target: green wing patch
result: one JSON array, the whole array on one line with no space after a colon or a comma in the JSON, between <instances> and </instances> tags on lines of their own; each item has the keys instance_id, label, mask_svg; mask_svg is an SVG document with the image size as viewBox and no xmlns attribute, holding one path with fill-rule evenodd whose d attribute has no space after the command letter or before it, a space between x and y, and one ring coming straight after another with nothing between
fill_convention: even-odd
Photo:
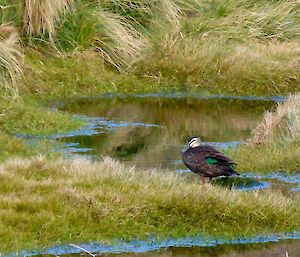
<instances>
[{"instance_id":1,"label":"green wing patch","mask_svg":"<svg viewBox=\"0 0 300 257\"><path fill-rule=\"evenodd\" d=\"M216 159L210 157L206 158L206 160L207 164L217 164L218 162Z\"/></svg>"}]
</instances>

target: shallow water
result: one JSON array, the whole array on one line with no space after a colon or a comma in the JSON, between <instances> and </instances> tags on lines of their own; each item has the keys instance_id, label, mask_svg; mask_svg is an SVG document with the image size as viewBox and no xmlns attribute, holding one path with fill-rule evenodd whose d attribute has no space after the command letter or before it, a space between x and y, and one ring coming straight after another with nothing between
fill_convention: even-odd
<instances>
[{"instance_id":1,"label":"shallow water","mask_svg":"<svg viewBox=\"0 0 300 257\"><path fill-rule=\"evenodd\" d=\"M276 104L271 100L251 100L223 98L176 97L172 95L164 96L141 95L133 96L117 96L109 95L104 97L79 99L71 101L61 107L65 111L86 117L89 123L94 125L94 131L90 131L91 125L79 135L61 138L65 145L65 151L93 156L106 155L144 167L150 167L159 166L173 169L181 165L180 158L180 152L189 137L197 135L204 141L220 147L232 147L249 137L250 132L261 119L263 112Z\"/></svg>"},{"instance_id":2,"label":"shallow water","mask_svg":"<svg viewBox=\"0 0 300 257\"><path fill-rule=\"evenodd\" d=\"M228 246L206 247L193 247L189 248L179 247L170 247L162 250L143 253L116 254L101 254L101 256L110 257L176 257L288 257L300 257L300 245L296 242L283 242L279 243L260 244L240 245ZM82 254L72 254L60 255L65 257L72 256L74 257L79 256L89 256L91 255L80 253Z\"/></svg>"},{"instance_id":3,"label":"shallow water","mask_svg":"<svg viewBox=\"0 0 300 257\"><path fill-rule=\"evenodd\" d=\"M28 252L24 251L19 254L23 256L75 256L83 255L86 253L90 255L115 256L125 257L130 256L190 256L251 256L251 254L258 254L256 256L280 256L283 252L287 256L298 256L300 246L299 241L300 237L300 233L289 233L287 234L275 234L267 236L256 236L248 238L238 238L230 240L214 239L205 239L200 236L175 239L168 239L158 240L154 238L150 238L144 241L134 240L126 243L121 241L116 242L110 245L93 243L85 244L72 244L52 247L41 251L36 251Z\"/></svg>"}]
</instances>

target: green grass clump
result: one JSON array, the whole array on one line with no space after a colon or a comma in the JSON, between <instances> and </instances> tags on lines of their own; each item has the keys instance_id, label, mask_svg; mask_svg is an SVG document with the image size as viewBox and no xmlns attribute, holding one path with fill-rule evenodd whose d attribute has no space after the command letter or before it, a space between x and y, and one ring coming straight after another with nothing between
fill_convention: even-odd
<instances>
[{"instance_id":1,"label":"green grass clump","mask_svg":"<svg viewBox=\"0 0 300 257\"><path fill-rule=\"evenodd\" d=\"M238 168L241 171L247 171L264 172L277 171L300 172L300 154L299 150L300 130L300 94L295 95L291 95L286 102L281 103L273 110L266 112L263 119L252 132L252 136L248 141L248 143L237 147L229 152L239 165Z\"/></svg>"},{"instance_id":2,"label":"green grass clump","mask_svg":"<svg viewBox=\"0 0 300 257\"><path fill-rule=\"evenodd\" d=\"M289 43L248 44L232 45L219 41L203 39L196 39L190 36L182 38L178 32L174 32L165 36L161 42L155 43L151 49L135 65L133 69L133 74L141 77L145 76L158 78L165 83L171 84L175 84L183 89L189 89L196 88L214 93L242 95L270 95L283 94L289 92L296 92L300 87L300 83L298 69L298 59L294 56L299 56L299 42Z\"/></svg>"},{"instance_id":3,"label":"green grass clump","mask_svg":"<svg viewBox=\"0 0 300 257\"><path fill-rule=\"evenodd\" d=\"M43 158L36 158L29 160L16 159L8 161L1 166L0 173L0 234L1 238L0 247L3 252L27 248L43 247L56 244L86 242L101 242L118 238L129 240L133 238L146 238L150 235L155 235L159 237L174 237L200 234L230 238L237 236L246 236L257 234L293 231L299 229L299 205L296 199L288 198L277 192L263 191L258 193L246 192L236 192L209 185L201 185L186 181L183 177L173 173L156 171L144 171L124 166L110 159L106 159L99 163L94 163L81 159L76 159L71 161L47 160Z\"/></svg>"},{"instance_id":4,"label":"green grass clump","mask_svg":"<svg viewBox=\"0 0 300 257\"><path fill-rule=\"evenodd\" d=\"M105 0L100 2L100 6L104 9L123 16L129 21L133 22L134 25L143 30L150 29L158 22L165 23L173 24L177 24L179 21L179 9L174 1L170 0L117 0L113 1Z\"/></svg>"},{"instance_id":5,"label":"green grass clump","mask_svg":"<svg viewBox=\"0 0 300 257\"><path fill-rule=\"evenodd\" d=\"M191 3L186 9L188 17L183 23L183 31L198 37L205 35L207 39L224 40L228 42L267 42L284 41L298 39L300 35L299 30L300 26L298 22L300 7L298 1L269 1L265 0L261 1L245 0L234 1L236 0L214 1L209 0L203 1L196 0L180 1L177 2L185 5L189 2Z\"/></svg>"},{"instance_id":6,"label":"green grass clump","mask_svg":"<svg viewBox=\"0 0 300 257\"><path fill-rule=\"evenodd\" d=\"M153 78L139 78L135 76L122 73L117 73L107 68L104 62L100 59L90 50L85 52L77 52L71 55L56 57L58 56L46 56L38 54L35 52L28 54L26 59L27 69L25 73L25 82L22 88L22 96L32 95L38 98L68 98L78 96L88 96L105 93L112 93L155 92L159 91L170 90L170 87L161 83Z\"/></svg>"},{"instance_id":7,"label":"green grass clump","mask_svg":"<svg viewBox=\"0 0 300 257\"><path fill-rule=\"evenodd\" d=\"M3 161L9 158L19 156L27 157L31 155L34 151L28 147L22 139L16 138L3 132L0 132L0 142L1 146L0 151L0 161Z\"/></svg>"},{"instance_id":8,"label":"green grass clump","mask_svg":"<svg viewBox=\"0 0 300 257\"><path fill-rule=\"evenodd\" d=\"M282 142L270 142L270 143L254 145L248 144L239 146L234 149L229 150L228 154L236 161L237 165L237 171L244 172L267 173L274 171L277 172L282 171L294 173L299 173L300 169L300 159L299 144L295 143L291 144L286 144Z\"/></svg>"},{"instance_id":9,"label":"green grass clump","mask_svg":"<svg viewBox=\"0 0 300 257\"><path fill-rule=\"evenodd\" d=\"M51 111L44 107L40 107L35 103L14 102L12 101L1 100L0 103L0 130L12 135L19 134L29 134L42 135L57 134L62 133L79 128L81 126L83 126L84 122L78 119L74 118L70 115L56 111Z\"/></svg>"},{"instance_id":10,"label":"green grass clump","mask_svg":"<svg viewBox=\"0 0 300 257\"><path fill-rule=\"evenodd\" d=\"M127 66L131 62L138 57L140 51L145 45L145 41L140 33L123 17L115 13L103 10L99 5L89 5L81 3L82 4L78 4L75 11L66 16L66 18L57 29L56 45L60 51L72 51L76 49L83 50L90 48L94 48L94 54L105 61L109 65L120 70L122 66Z\"/></svg>"},{"instance_id":11,"label":"green grass clump","mask_svg":"<svg viewBox=\"0 0 300 257\"><path fill-rule=\"evenodd\" d=\"M295 1L260 1L259 3L251 1L202 1L192 0L190 1L177 1L185 17L181 19L180 26L159 34L155 33L150 38L150 47L144 50L144 55L135 65L133 71L135 75L157 77L164 81L176 83L183 88L201 88L214 93L233 94L253 94L257 95L272 94L281 94L299 90L299 69L298 65L299 39L299 3Z\"/></svg>"}]
</instances>

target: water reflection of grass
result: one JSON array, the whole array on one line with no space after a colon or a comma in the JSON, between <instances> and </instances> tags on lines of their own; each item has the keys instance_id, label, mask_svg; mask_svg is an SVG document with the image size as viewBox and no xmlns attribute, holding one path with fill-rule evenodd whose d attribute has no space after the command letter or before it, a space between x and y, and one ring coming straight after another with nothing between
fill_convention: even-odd
<instances>
[{"instance_id":1,"label":"water reflection of grass","mask_svg":"<svg viewBox=\"0 0 300 257\"><path fill-rule=\"evenodd\" d=\"M123 97L114 96L107 98L103 97L90 99L80 99L72 101L66 105L63 109L73 113L78 113L90 116L98 116L103 117L108 121L113 120L113 126L108 122L103 127L103 134L89 138L88 137L72 139L67 139L70 141L74 140L80 142L81 146L92 148L94 154L106 154L116 158L126 159L130 159L137 163L154 164L155 162L160 163L179 159L182 146L191 135L199 135L205 141L226 141L234 139L242 140L246 138L259 120L265 108L269 108L274 102L246 101L227 99L193 99L177 98L173 99L167 98L156 98L150 97L140 98L131 96ZM144 126L138 126L130 125L135 122L159 125L154 127ZM129 125L123 126L125 121Z\"/></svg>"},{"instance_id":2,"label":"water reflection of grass","mask_svg":"<svg viewBox=\"0 0 300 257\"><path fill-rule=\"evenodd\" d=\"M219 187L188 182L180 175L172 173L162 173L155 170L147 172L124 166L110 159L97 163L80 160L66 161L48 160L43 157L30 160L16 160L8 161L1 165L0 174L1 188L0 205L1 209L0 216L0 247L2 251L14 250L70 242L96 241L111 240L115 238L144 238L150 235L155 235L159 237L170 236L183 236L199 234L221 236L228 238L240 235L246 236L261 233L288 231L294 231L299 229L299 205L296 199L288 198L277 192L267 191L256 193L230 191Z\"/></svg>"}]
</instances>

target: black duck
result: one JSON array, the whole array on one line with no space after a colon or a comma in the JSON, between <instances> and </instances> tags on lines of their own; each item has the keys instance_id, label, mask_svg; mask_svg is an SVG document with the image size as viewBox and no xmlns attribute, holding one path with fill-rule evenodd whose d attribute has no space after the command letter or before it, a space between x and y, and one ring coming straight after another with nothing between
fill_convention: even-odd
<instances>
[{"instance_id":1,"label":"black duck","mask_svg":"<svg viewBox=\"0 0 300 257\"><path fill-rule=\"evenodd\" d=\"M188 147L182 150L182 159L185 165L193 172L200 175L203 182L205 182L205 177L207 177L211 180L213 177L226 176L239 175L234 169L235 162L229 158L225 156L219 151L212 147L213 146L201 144L201 140L197 137L192 137L188 142Z\"/></svg>"}]
</instances>

